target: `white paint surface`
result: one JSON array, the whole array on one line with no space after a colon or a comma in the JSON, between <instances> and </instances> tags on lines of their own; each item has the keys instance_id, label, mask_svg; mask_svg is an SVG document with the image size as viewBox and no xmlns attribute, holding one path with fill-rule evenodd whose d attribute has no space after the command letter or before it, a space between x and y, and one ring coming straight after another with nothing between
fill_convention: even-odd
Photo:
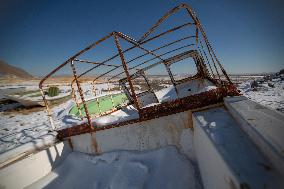
<instances>
[{"instance_id":1,"label":"white paint surface","mask_svg":"<svg viewBox=\"0 0 284 189\"><path fill-rule=\"evenodd\" d=\"M60 143L47 149L31 155L20 161L18 161L6 167L1 169L0 174L0 188L15 189L23 188L29 185L50 173L53 167L61 163L64 159L70 152L69 146L62 144L64 143Z\"/></svg>"},{"instance_id":2,"label":"white paint surface","mask_svg":"<svg viewBox=\"0 0 284 189\"><path fill-rule=\"evenodd\" d=\"M263 153L273 164L275 169L278 169L284 177L284 114L267 108L244 97L229 97L225 99L225 104L228 109L232 115L237 121L240 127L249 135L251 139L258 147Z\"/></svg>"},{"instance_id":3,"label":"white paint surface","mask_svg":"<svg viewBox=\"0 0 284 189\"><path fill-rule=\"evenodd\" d=\"M193 114L194 126L194 144L196 156L200 170L204 187L209 189L214 188L222 189L233 188L241 188L241 186L247 186L251 189L268 188L281 188L281 184L282 180L279 174L274 170L268 170L271 165L269 161L259 152L257 148L248 137L240 128L236 122L224 108L212 108L212 109L195 113ZM211 127L213 122L215 126Z\"/></svg>"}]
</instances>

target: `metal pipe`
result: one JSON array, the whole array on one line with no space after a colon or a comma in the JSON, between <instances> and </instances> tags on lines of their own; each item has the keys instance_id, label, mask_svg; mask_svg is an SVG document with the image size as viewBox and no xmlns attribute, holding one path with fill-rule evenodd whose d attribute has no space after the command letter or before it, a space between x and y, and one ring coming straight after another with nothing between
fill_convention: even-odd
<instances>
[{"instance_id":1,"label":"metal pipe","mask_svg":"<svg viewBox=\"0 0 284 189\"><path fill-rule=\"evenodd\" d=\"M114 36L115 43L117 47L119 55L121 59L122 64L130 86L130 89L132 93L132 97L134 101L136 107L138 111L139 113L140 111L140 109L137 99L135 92L134 87L131 80L130 75L128 71L128 68L126 63L125 60L121 47L119 41L118 36L116 33Z\"/></svg>"},{"instance_id":2,"label":"metal pipe","mask_svg":"<svg viewBox=\"0 0 284 189\"><path fill-rule=\"evenodd\" d=\"M40 88L40 90L44 103L46 108L49 121L51 125L52 130L55 130L56 128L56 127L53 121L51 111L48 104L47 100L46 100L44 92L42 88Z\"/></svg>"},{"instance_id":3,"label":"metal pipe","mask_svg":"<svg viewBox=\"0 0 284 189\"><path fill-rule=\"evenodd\" d=\"M70 66L71 64L72 72L73 70L73 75L75 79L77 86L82 102L85 112L88 122L89 125L91 129L94 129L91 121L90 115L89 115L87 107L84 99L84 95L83 95L81 87L79 82L77 78L77 75L76 68L75 68L73 60L72 59Z\"/></svg>"},{"instance_id":4,"label":"metal pipe","mask_svg":"<svg viewBox=\"0 0 284 189\"><path fill-rule=\"evenodd\" d=\"M105 66L114 67L120 67L118 65L108 64L95 62L86 60L84 60L75 59L73 60L79 62L84 63L95 64L101 66L101 65Z\"/></svg>"},{"instance_id":5,"label":"metal pipe","mask_svg":"<svg viewBox=\"0 0 284 189\"><path fill-rule=\"evenodd\" d=\"M95 95L96 99L95 97L97 105L98 106L99 114L100 115L102 115L102 113L99 101L97 95L95 87L95 82L93 82L93 91Z\"/></svg>"},{"instance_id":6,"label":"metal pipe","mask_svg":"<svg viewBox=\"0 0 284 189\"><path fill-rule=\"evenodd\" d=\"M81 120L83 120L83 116L80 108L79 102L77 100L76 93L75 95L76 92L74 88L73 84L71 85L72 91L72 96L73 100L75 103L79 113Z\"/></svg>"}]
</instances>

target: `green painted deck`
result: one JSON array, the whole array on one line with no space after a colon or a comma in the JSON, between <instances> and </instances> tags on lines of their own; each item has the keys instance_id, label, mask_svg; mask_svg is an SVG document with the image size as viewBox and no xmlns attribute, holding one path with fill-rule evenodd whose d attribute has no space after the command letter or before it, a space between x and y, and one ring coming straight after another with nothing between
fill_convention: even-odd
<instances>
[{"instance_id":1,"label":"green painted deck","mask_svg":"<svg viewBox=\"0 0 284 189\"><path fill-rule=\"evenodd\" d=\"M113 106L111 98L111 95L101 96L103 97L98 97L99 104L101 112L102 113L106 112L112 109L112 108L117 107L121 105L128 100L125 94L123 93L119 93L121 94L113 94L112 96L114 104L114 107ZM98 104L96 98L86 102L87 108L90 115L98 115L100 112L98 106ZM75 106L70 110L69 114L71 115L80 116L80 114L77 107ZM83 116L86 116L83 104L80 104L80 109L82 113Z\"/></svg>"}]
</instances>

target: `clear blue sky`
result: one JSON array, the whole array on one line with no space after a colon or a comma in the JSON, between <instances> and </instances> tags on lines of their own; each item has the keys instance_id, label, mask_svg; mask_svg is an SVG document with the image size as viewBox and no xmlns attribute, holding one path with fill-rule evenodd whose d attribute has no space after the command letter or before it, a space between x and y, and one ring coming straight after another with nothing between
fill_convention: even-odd
<instances>
[{"instance_id":1,"label":"clear blue sky","mask_svg":"<svg viewBox=\"0 0 284 189\"><path fill-rule=\"evenodd\" d=\"M282 0L205 0L176 1L170 0L115 0L111 1L105 0L101 1L91 0L86 1L62 0L0 0L0 58L8 63L22 68L37 76L45 75L78 51L110 32L115 30L124 32L136 38L140 36L167 11L182 2L190 4L197 13L217 54L228 73L244 73L270 72L277 71L284 67L284 4Z\"/></svg>"}]
</instances>

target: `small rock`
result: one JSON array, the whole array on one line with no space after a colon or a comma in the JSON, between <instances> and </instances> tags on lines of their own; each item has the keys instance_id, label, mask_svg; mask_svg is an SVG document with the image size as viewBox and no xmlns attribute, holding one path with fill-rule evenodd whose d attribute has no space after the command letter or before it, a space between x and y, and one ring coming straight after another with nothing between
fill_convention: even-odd
<instances>
[{"instance_id":1,"label":"small rock","mask_svg":"<svg viewBox=\"0 0 284 189\"><path fill-rule=\"evenodd\" d=\"M252 81L250 85L251 85L251 88L257 88L259 86L257 81L253 80L255 81Z\"/></svg>"},{"instance_id":2,"label":"small rock","mask_svg":"<svg viewBox=\"0 0 284 189\"><path fill-rule=\"evenodd\" d=\"M274 88L275 87L273 82L268 82L268 86L272 88Z\"/></svg>"}]
</instances>

